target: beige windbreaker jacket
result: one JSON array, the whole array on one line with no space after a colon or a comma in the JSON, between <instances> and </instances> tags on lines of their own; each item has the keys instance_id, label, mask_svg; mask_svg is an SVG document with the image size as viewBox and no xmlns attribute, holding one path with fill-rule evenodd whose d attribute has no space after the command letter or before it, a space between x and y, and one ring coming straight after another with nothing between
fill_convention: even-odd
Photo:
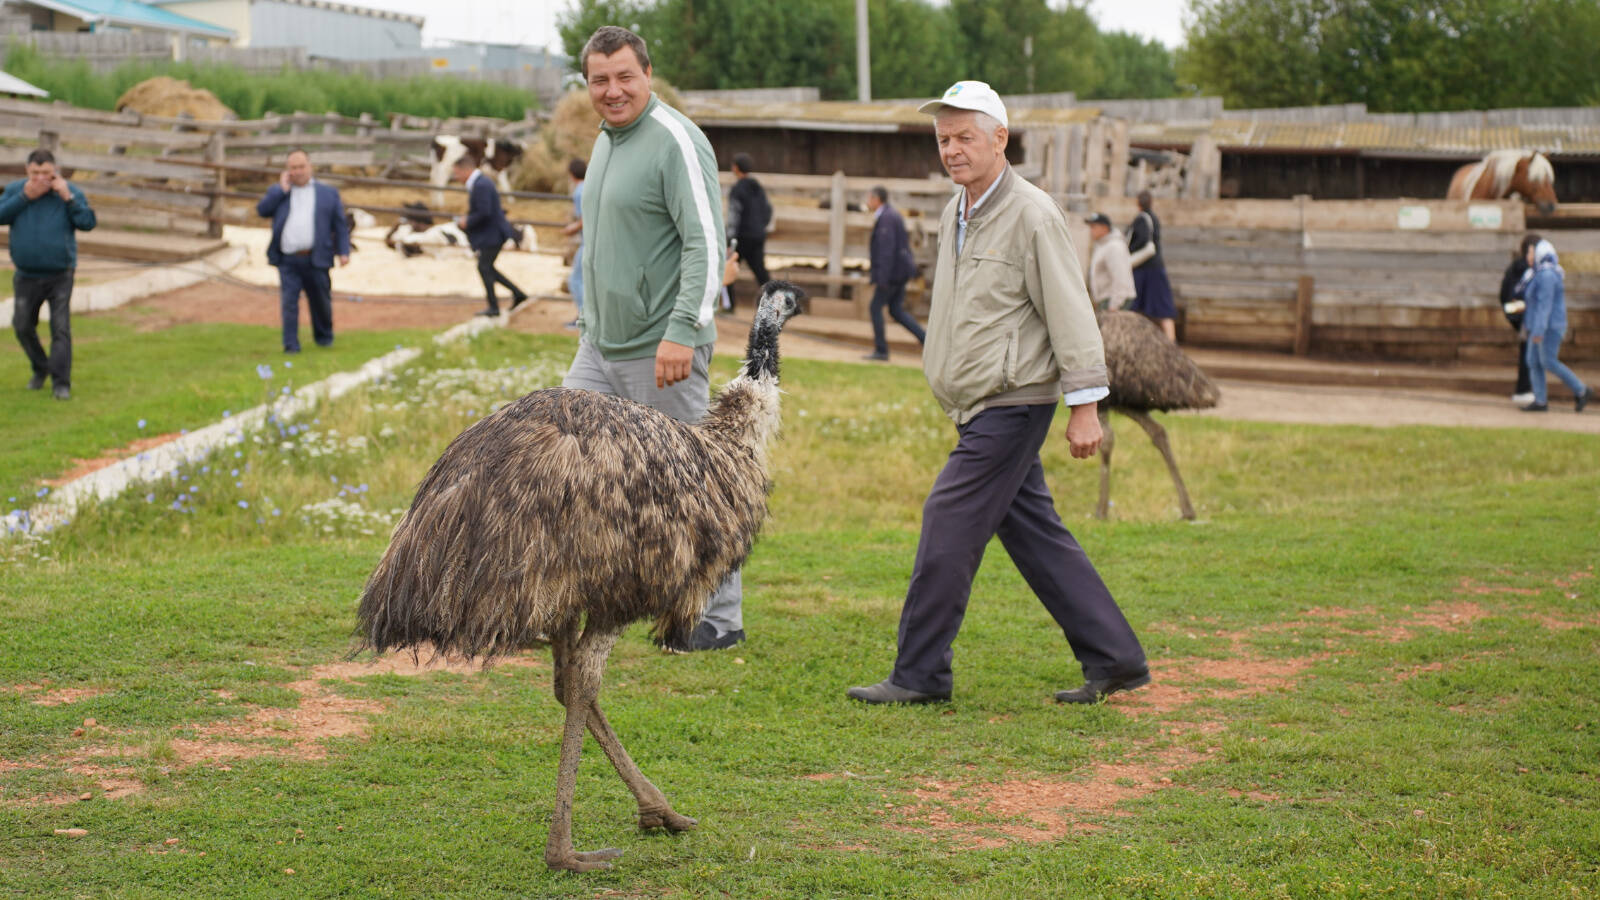
<instances>
[{"instance_id":1,"label":"beige windbreaker jacket","mask_svg":"<svg viewBox=\"0 0 1600 900\"><path fill-rule=\"evenodd\" d=\"M1007 167L994 191L971 215L961 254L956 253L957 216L961 192L945 208L940 223L938 252L923 362L930 388L948 416L962 426L987 407L1055 403L1066 392L1109 385L1101 337L1063 212L1051 198Z\"/></svg>"}]
</instances>

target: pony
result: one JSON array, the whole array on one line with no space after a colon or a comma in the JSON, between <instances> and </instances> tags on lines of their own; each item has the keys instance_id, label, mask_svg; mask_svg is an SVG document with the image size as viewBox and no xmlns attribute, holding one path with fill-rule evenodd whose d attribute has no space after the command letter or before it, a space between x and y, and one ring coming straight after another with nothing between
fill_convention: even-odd
<instances>
[{"instance_id":1,"label":"pony","mask_svg":"<svg viewBox=\"0 0 1600 900\"><path fill-rule=\"evenodd\" d=\"M1499 199L1519 195L1526 201L1534 204L1544 216L1553 213L1559 203L1553 188L1554 172L1550 161L1542 153L1517 150L1498 150L1490 153L1478 162L1460 167L1452 178L1446 199Z\"/></svg>"}]
</instances>

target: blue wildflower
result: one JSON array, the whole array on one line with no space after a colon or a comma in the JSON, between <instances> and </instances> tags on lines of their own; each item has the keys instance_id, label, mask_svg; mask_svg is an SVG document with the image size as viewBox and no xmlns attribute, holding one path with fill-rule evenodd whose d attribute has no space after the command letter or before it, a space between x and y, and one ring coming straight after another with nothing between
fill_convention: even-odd
<instances>
[{"instance_id":1,"label":"blue wildflower","mask_svg":"<svg viewBox=\"0 0 1600 900\"><path fill-rule=\"evenodd\" d=\"M242 499L238 501L238 506L242 509L248 509L249 505L248 501Z\"/></svg>"},{"instance_id":2,"label":"blue wildflower","mask_svg":"<svg viewBox=\"0 0 1600 900\"><path fill-rule=\"evenodd\" d=\"M137 421L137 428L142 430L146 427L147 423L145 419L142 418Z\"/></svg>"},{"instance_id":3,"label":"blue wildflower","mask_svg":"<svg viewBox=\"0 0 1600 900\"><path fill-rule=\"evenodd\" d=\"M266 380L273 377L273 373L271 367L266 364L258 364L256 368L256 372L261 379Z\"/></svg>"}]
</instances>

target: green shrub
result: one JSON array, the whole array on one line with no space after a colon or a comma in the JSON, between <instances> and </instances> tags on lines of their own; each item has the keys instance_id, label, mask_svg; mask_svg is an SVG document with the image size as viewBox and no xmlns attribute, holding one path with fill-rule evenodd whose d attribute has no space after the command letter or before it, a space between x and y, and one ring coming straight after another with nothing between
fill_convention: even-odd
<instances>
[{"instance_id":1,"label":"green shrub","mask_svg":"<svg viewBox=\"0 0 1600 900\"><path fill-rule=\"evenodd\" d=\"M5 54L5 71L50 92L53 99L88 108L111 110L124 91L141 81L163 74L210 91L243 119L257 119L269 112L290 113L299 110L318 113L330 111L353 117L367 112L380 119L393 112L429 117L478 116L519 119L527 107L539 105L535 94L505 85L428 75L404 79L375 80L363 75L321 70L285 69L276 73L252 72L233 65L201 65L179 62L128 62L106 73L95 73L84 61L45 57L29 45L11 44Z\"/></svg>"}]
</instances>

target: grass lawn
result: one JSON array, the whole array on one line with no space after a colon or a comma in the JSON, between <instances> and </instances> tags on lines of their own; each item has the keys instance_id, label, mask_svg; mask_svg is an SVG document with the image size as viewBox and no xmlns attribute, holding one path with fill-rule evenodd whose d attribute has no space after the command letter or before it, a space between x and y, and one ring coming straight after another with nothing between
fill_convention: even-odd
<instances>
[{"instance_id":1,"label":"grass lawn","mask_svg":"<svg viewBox=\"0 0 1600 900\"><path fill-rule=\"evenodd\" d=\"M1202 522L1181 523L1160 456L1123 421L1111 520L1091 520L1098 471L1052 440L1045 461L1059 509L1110 585L1150 653L1155 683L1096 708L1061 708L1050 693L1080 680L1065 643L997 544L990 547L958 645L955 702L927 708L866 708L842 694L887 673L924 495L954 439L914 370L786 361L785 433L774 451L772 517L745 570L747 643L724 653L662 656L639 624L612 653L601 701L632 756L699 829L676 836L635 831L633 801L591 740L579 774L574 833L577 846L627 851L610 872L548 873L542 859L562 723L543 652L520 654L491 669L345 664L356 597L419 477L453 435L498 403L560 378L574 343L495 331L464 345L429 349L423 364L81 516L48 538L0 545L0 896L425 897L1286 897L1319 896L1584 897L1600 893L1600 625L1595 574L1600 486L1592 437L1542 432L1277 426L1181 416L1166 419ZM206 341L238 340L211 382L245 370L226 401L169 387L147 399L184 428L263 391L243 342L222 332L172 350L192 370ZM144 398L130 392L118 414L153 419Z\"/></svg>"}]
</instances>

